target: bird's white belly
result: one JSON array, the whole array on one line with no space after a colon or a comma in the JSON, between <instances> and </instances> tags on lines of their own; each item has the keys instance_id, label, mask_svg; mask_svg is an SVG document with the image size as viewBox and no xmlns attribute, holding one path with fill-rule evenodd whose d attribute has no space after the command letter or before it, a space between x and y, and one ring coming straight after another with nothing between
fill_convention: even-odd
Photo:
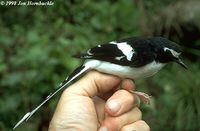
<instances>
[{"instance_id":1,"label":"bird's white belly","mask_svg":"<svg viewBox=\"0 0 200 131\"><path fill-rule=\"evenodd\" d=\"M115 64L108 62L101 61L97 60L89 60L88 63L94 67L91 67L99 71L100 72L106 73L118 76L123 78L127 78L136 79L145 78L153 75L159 71L165 64L161 63L158 63L154 61L150 63L147 65L140 67L135 67L123 66Z\"/></svg>"}]
</instances>

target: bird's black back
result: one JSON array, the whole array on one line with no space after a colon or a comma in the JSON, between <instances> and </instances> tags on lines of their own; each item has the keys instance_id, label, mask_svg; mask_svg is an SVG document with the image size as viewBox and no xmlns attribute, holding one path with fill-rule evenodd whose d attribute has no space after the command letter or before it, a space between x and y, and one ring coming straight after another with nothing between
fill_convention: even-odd
<instances>
[{"instance_id":1,"label":"bird's black back","mask_svg":"<svg viewBox=\"0 0 200 131\"><path fill-rule=\"evenodd\" d=\"M167 40L166 38L158 37L147 38L137 37L130 37L132 38L119 39L121 40L113 41L108 43L97 45L97 46L90 49L85 53L75 55L75 57L85 59L95 59L103 61L112 62L110 63L118 64L123 66L127 66L138 67L143 66L155 60L155 61L159 62L163 62L164 63L169 61L164 61L160 59L160 55L157 53L161 53L162 56L162 53L163 47L170 46L170 47L179 49L179 47L178 46L173 44L168 44L172 41ZM122 44L120 43L125 43L131 46L133 50L132 51L133 55L131 59L132 60L128 60L125 54L118 48L117 44ZM121 59L116 59L119 58Z\"/></svg>"}]
</instances>

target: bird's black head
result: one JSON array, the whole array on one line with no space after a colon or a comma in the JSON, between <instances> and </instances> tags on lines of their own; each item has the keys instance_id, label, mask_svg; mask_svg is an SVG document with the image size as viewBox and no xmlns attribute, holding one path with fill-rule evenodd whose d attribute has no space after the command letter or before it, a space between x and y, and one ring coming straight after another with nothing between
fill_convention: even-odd
<instances>
[{"instance_id":1,"label":"bird's black head","mask_svg":"<svg viewBox=\"0 0 200 131\"><path fill-rule=\"evenodd\" d=\"M150 40L152 44L153 47L154 45L154 48L153 48L156 54L156 60L163 63L174 62L178 63L178 64L187 69L187 67L182 61L180 58L180 56L182 52L182 51L181 47L174 42L171 41L165 38L161 37L152 37L154 38L150 38Z\"/></svg>"}]
</instances>

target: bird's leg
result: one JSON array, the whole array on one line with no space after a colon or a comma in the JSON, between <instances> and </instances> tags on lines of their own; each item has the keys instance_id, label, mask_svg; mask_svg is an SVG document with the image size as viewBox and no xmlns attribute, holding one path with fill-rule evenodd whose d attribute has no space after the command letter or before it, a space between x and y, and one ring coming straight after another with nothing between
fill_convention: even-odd
<instances>
[{"instance_id":1,"label":"bird's leg","mask_svg":"<svg viewBox=\"0 0 200 131\"><path fill-rule=\"evenodd\" d=\"M129 79L124 79L121 84L119 88L118 89L121 88L121 89L125 89L126 90L134 95L138 96L140 98L138 99L141 100L146 104L149 104L150 102L150 97L152 97L147 94L142 92L136 91L134 91L135 87L135 85L133 81ZM141 102L139 100L139 103Z\"/></svg>"},{"instance_id":2,"label":"bird's leg","mask_svg":"<svg viewBox=\"0 0 200 131\"><path fill-rule=\"evenodd\" d=\"M138 96L145 104L149 104L150 103L150 99L152 97L147 94L143 92L136 91L130 90L128 90L129 92Z\"/></svg>"}]
</instances>

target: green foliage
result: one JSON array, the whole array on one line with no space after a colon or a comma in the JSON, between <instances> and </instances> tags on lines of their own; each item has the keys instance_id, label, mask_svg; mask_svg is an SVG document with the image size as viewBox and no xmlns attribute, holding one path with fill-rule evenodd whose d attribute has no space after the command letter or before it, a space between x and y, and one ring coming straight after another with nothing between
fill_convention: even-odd
<instances>
[{"instance_id":1,"label":"green foliage","mask_svg":"<svg viewBox=\"0 0 200 131\"><path fill-rule=\"evenodd\" d=\"M58 0L51 6L14 6L10 7L0 6L0 98L0 131L12 130L14 125L24 113L32 109L46 97L80 62L70 56L75 53L84 50L96 44L130 36L137 36L141 35L145 32L142 24L144 15L139 4L139 7L136 1L128 0L106 1L78 0L64 1ZM200 76L198 60L192 62L188 60L189 71L182 70L176 65L169 66L152 78L136 82L138 90L144 90L153 96L151 105L147 106L143 105L142 108L144 118L153 130L196 130L200 128L200 107L198 103L200 92ZM17 129L21 131L32 130L46 130L51 117L49 114L53 114L58 98L58 96L53 99L29 121ZM169 0L161 1L151 0L153 1L143 1L147 11L151 16L146 18L150 18L171 2ZM185 48L185 51L194 56L199 57L199 48ZM194 46L199 47L200 39L193 41ZM151 23L151 19L148 19L147 23Z\"/></svg>"},{"instance_id":2,"label":"green foliage","mask_svg":"<svg viewBox=\"0 0 200 131\"><path fill-rule=\"evenodd\" d=\"M174 64L164 69L158 74L152 78L150 82L143 83L147 88L150 85L154 85L154 87L149 87L151 88L146 90L150 92L155 95L153 95L153 102L151 105L142 107L147 111L143 118L149 120L150 125L154 125L154 130L160 130L162 126L167 128L161 130L175 130L179 131L187 130L185 131L195 130L199 129L200 115L200 107L199 103L198 98L200 94L200 83L199 79L200 75L199 68L200 65L194 65L191 63L187 63L190 65L188 70L181 69L177 69L178 65ZM163 90L156 92L152 92L153 88L157 91L159 87Z\"/></svg>"}]
</instances>

